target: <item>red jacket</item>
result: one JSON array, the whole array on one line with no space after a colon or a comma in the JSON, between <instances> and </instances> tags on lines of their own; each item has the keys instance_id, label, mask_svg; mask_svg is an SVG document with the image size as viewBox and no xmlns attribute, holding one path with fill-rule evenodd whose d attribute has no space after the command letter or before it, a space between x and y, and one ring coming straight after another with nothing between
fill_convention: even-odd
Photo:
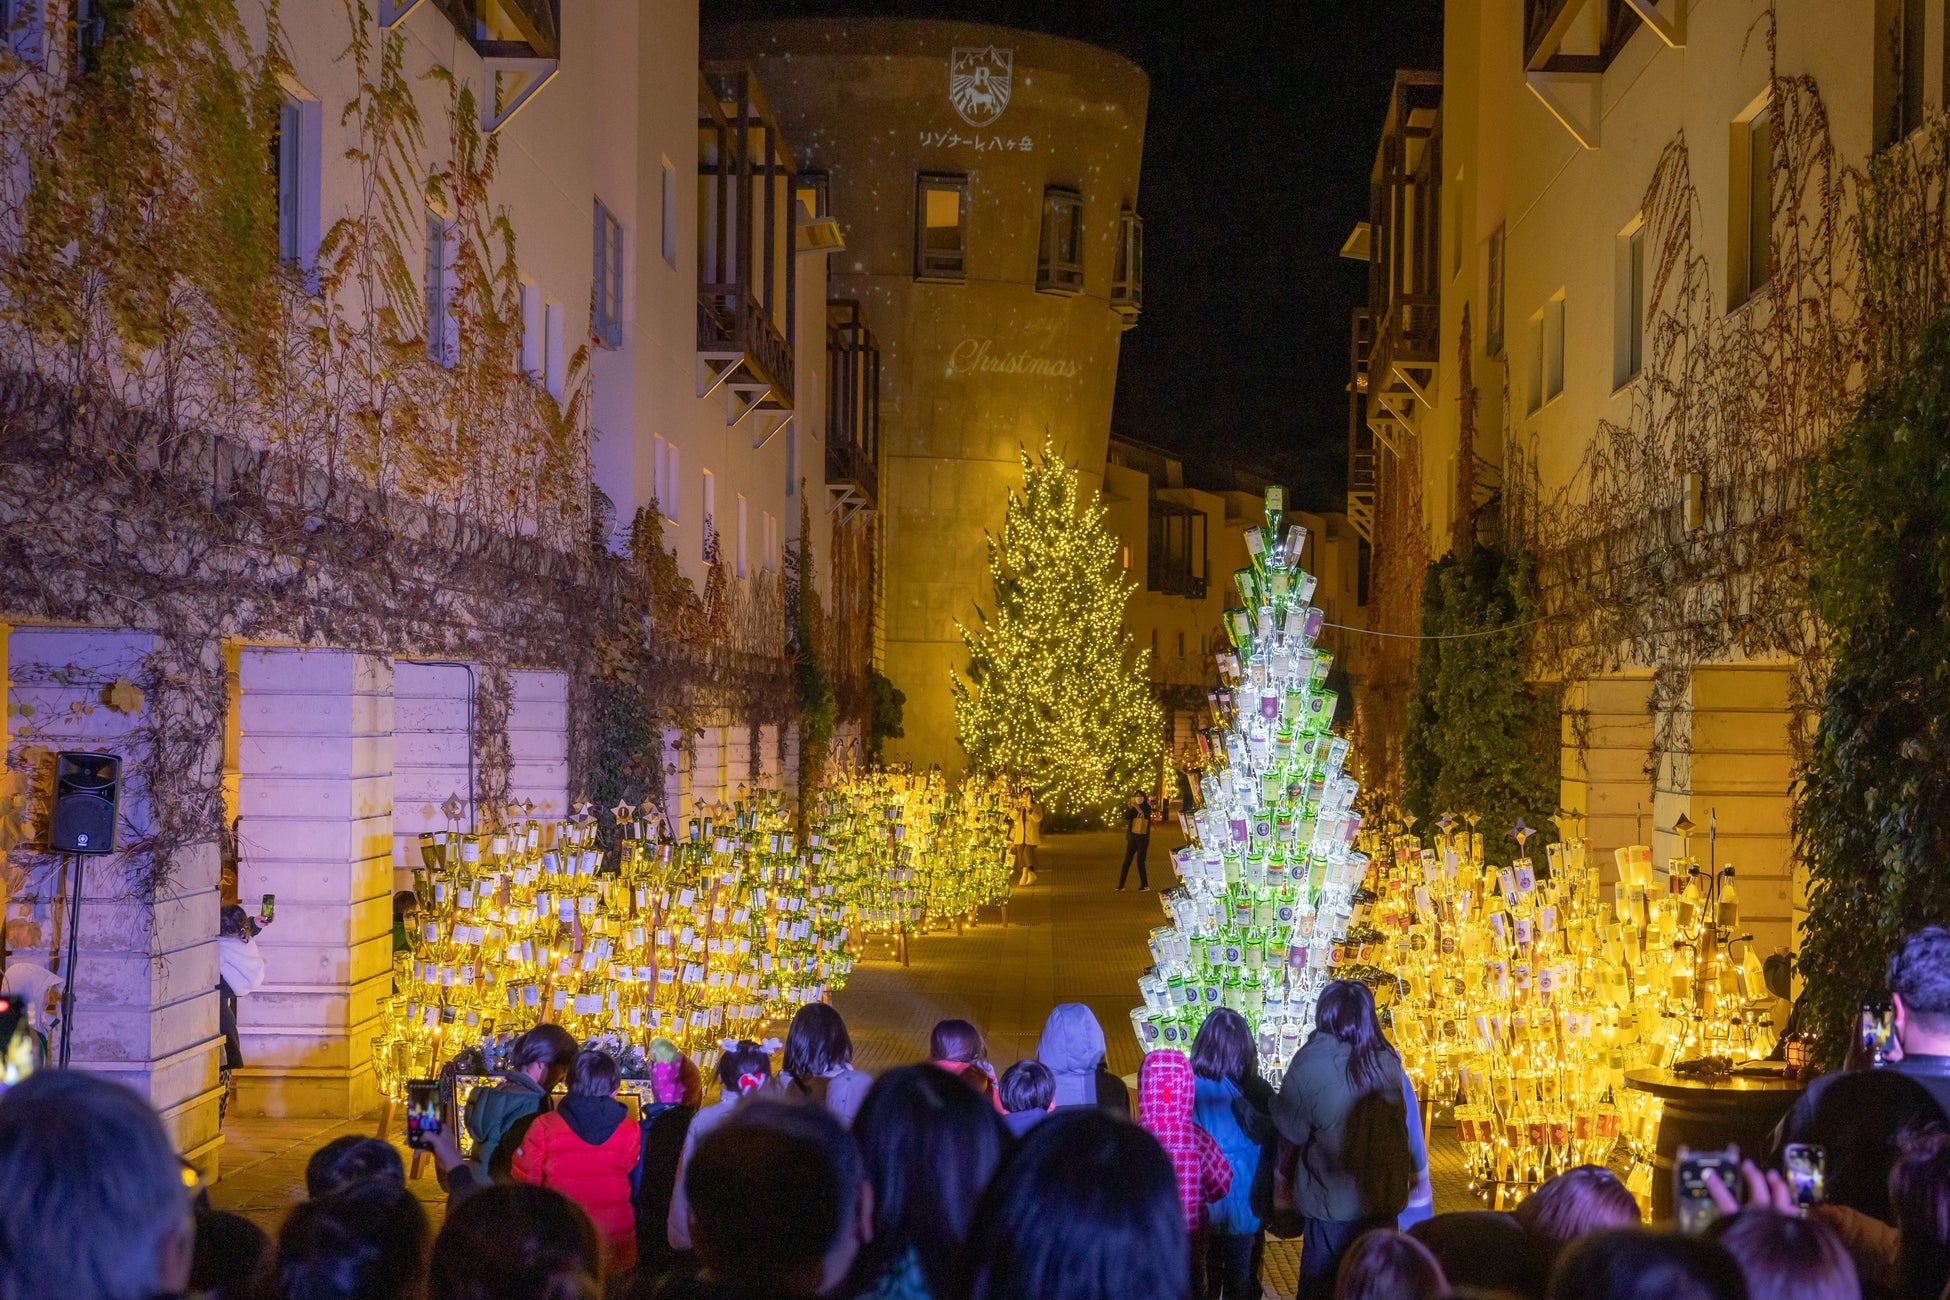
<instances>
[{"instance_id":1,"label":"red jacket","mask_svg":"<svg viewBox=\"0 0 1950 1300\"><path fill-rule=\"evenodd\" d=\"M1139 1072L1139 1124L1158 1139L1171 1161L1176 1177L1188 1232L1196 1233L1205 1228L1208 1218L1208 1203L1222 1199L1230 1189L1232 1178L1231 1166L1215 1139L1193 1119L1196 1081L1188 1059L1174 1049L1162 1049L1145 1056Z\"/></svg>"},{"instance_id":2,"label":"red jacket","mask_svg":"<svg viewBox=\"0 0 1950 1300\"><path fill-rule=\"evenodd\" d=\"M553 1111L539 1116L528 1129L513 1157L512 1172L515 1180L554 1188L576 1202L590 1217L602 1241L604 1274L611 1277L631 1270L636 1260L635 1225L630 1179L640 1157L641 1127L628 1121L628 1109L615 1099L569 1096Z\"/></svg>"}]
</instances>

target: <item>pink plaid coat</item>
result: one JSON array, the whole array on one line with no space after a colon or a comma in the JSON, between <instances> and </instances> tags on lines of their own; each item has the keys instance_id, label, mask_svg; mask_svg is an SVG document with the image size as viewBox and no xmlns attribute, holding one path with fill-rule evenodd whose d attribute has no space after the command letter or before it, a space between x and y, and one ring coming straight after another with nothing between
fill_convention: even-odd
<instances>
[{"instance_id":1,"label":"pink plaid coat","mask_svg":"<svg viewBox=\"0 0 1950 1300\"><path fill-rule=\"evenodd\" d=\"M1231 1188L1231 1167L1214 1138L1194 1121L1195 1080L1188 1058L1174 1050L1164 1049L1147 1054L1139 1071L1139 1121L1162 1145L1173 1165L1188 1233L1196 1233L1206 1228L1209 1203L1223 1198Z\"/></svg>"}]
</instances>

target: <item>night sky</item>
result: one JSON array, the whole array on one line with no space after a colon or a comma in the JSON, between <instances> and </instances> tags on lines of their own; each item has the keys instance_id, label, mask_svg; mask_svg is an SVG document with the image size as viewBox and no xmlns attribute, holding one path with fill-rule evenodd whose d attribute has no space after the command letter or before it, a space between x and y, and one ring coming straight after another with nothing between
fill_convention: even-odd
<instances>
[{"instance_id":1,"label":"night sky","mask_svg":"<svg viewBox=\"0 0 1950 1300\"><path fill-rule=\"evenodd\" d=\"M1146 222L1144 315L1122 339L1115 431L1198 457L1260 466L1290 484L1300 508L1344 508L1348 317L1367 292L1365 267L1337 256L1352 225L1368 215L1367 182L1393 72L1397 67L1441 68L1441 0L1261 0L1257 3L1150 4L1124 0L966 0L910 5L871 0L703 0L705 23L784 17L887 15L984 21L1048 31L1096 43L1130 57L1151 76L1151 93L1138 207Z\"/></svg>"}]
</instances>

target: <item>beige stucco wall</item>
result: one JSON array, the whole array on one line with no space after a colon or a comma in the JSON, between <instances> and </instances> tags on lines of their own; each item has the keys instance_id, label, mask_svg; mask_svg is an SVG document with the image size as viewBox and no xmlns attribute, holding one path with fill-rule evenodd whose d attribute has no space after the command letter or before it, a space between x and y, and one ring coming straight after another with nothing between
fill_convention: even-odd
<instances>
[{"instance_id":1,"label":"beige stucco wall","mask_svg":"<svg viewBox=\"0 0 1950 1300\"><path fill-rule=\"evenodd\" d=\"M1088 493L1099 487L1109 429L1122 321L1109 302L1119 212L1136 204L1148 86L1143 73L1123 58L1078 42L1003 28L938 22L804 20L730 27L704 34L705 55L751 61L801 165L830 173L830 205L848 244L831 262L831 297L860 299L883 352L881 501L885 560L885 671L906 696L906 739L889 744L888 758L961 769L948 680L966 656L955 627L989 594L983 532L1000 527L1010 486L1019 483L1018 448L1040 449L1046 440L1081 468ZM916 174L924 171L968 174L967 281L955 284L919 283L913 278ZM1043 192L1049 185L1075 186L1083 197L1085 291L1075 297L1035 290ZM1014 54L1007 106L989 126L972 128L949 101L950 50L991 45ZM1035 361L1060 374L1007 373Z\"/></svg>"}]
</instances>

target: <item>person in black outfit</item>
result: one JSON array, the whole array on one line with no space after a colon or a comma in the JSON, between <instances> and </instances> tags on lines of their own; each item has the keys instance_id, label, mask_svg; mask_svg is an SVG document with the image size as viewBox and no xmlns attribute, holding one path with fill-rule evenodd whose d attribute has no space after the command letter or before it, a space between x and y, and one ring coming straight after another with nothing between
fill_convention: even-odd
<instances>
[{"instance_id":1,"label":"person in black outfit","mask_svg":"<svg viewBox=\"0 0 1950 1300\"><path fill-rule=\"evenodd\" d=\"M1126 848L1117 889L1125 889L1131 866L1135 860L1140 881L1140 891L1149 890L1146 863L1153 810L1147 794L1140 792L1131 797L1123 814L1126 831Z\"/></svg>"},{"instance_id":2,"label":"person in black outfit","mask_svg":"<svg viewBox=\"0 0 1950 1300\"><path fill-rule=\"evenodd\" d=\"M1791 1141L1825 1146L1830 1174L1826 1199L1878 1218L1889 1219L1888 1174L1899 1154L1904 1133L1950 1123L1950 928L1930 926L1909 934L1887 965L1887 977L1899 1057L1874 1070L1840 1070L1813 1080L1774 1133L1776 1155Z\"/></svg>"}]
</instances>

